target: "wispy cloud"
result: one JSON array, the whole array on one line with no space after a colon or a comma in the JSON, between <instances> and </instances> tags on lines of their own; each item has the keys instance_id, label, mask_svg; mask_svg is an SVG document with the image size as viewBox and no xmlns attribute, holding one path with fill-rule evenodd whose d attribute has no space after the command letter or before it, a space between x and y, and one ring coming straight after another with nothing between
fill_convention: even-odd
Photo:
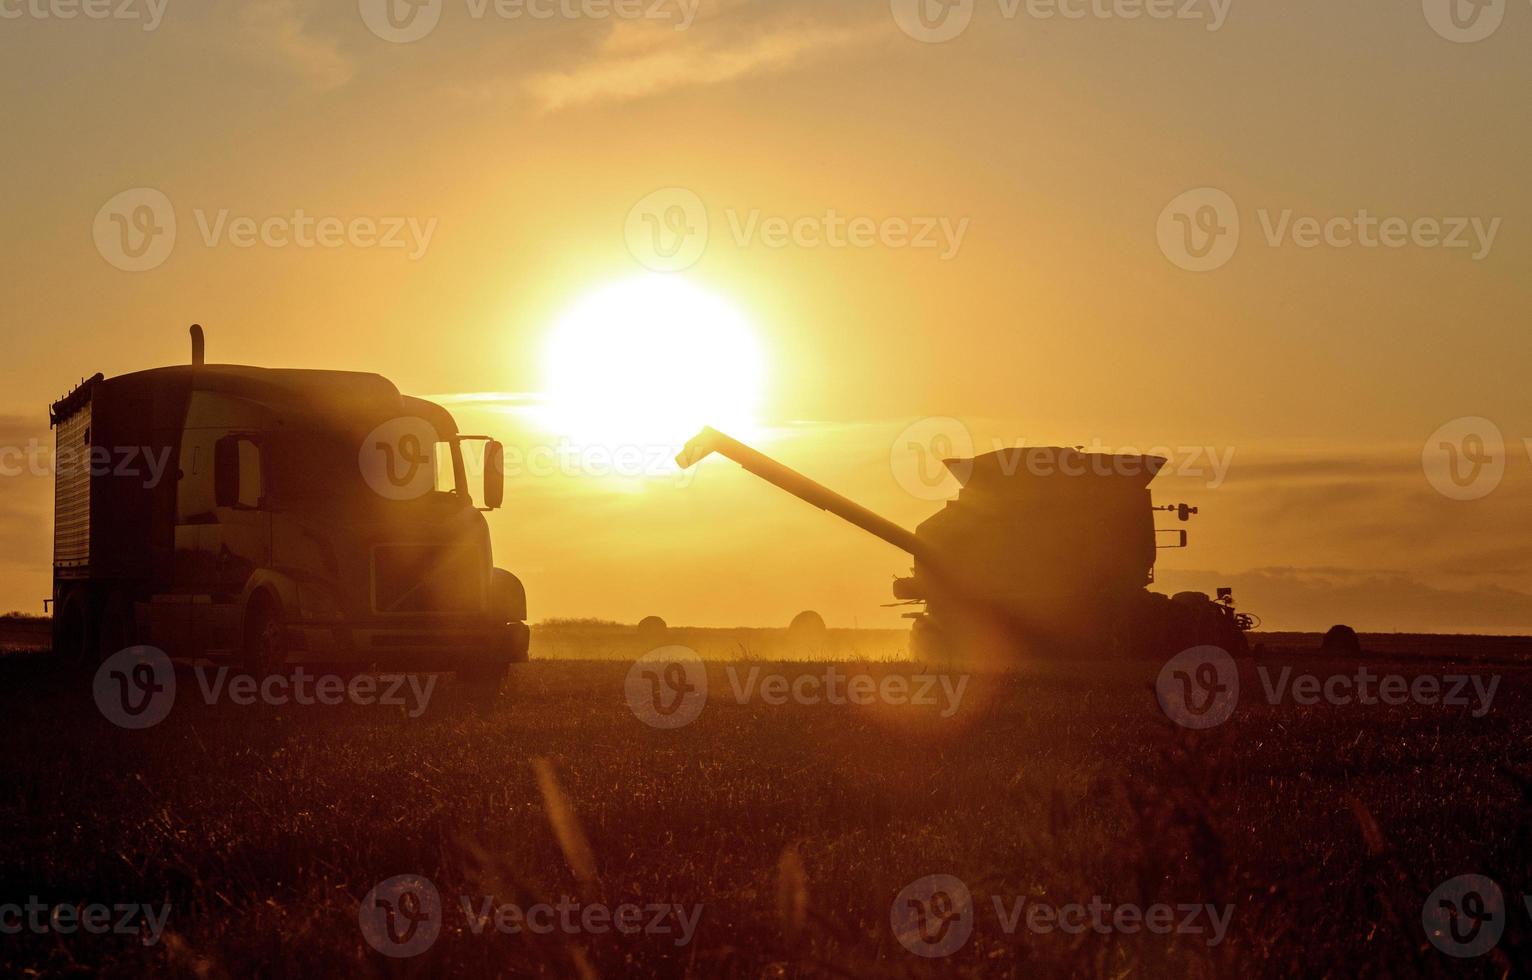
<instances>
[{"instance_id":1,"label":"wispy cloud","mask_svg":"<svg viewBox=\"0 0 1532 980\"><path fill-rule=\"evenodd\" d=\"M297 0L249 0L240 7L240 35L242 48L246 56L278 67L298 77L312 87L319 89L337 88L349 82L355 74L355 65L340 50L336 42L316 35L309 28L306 15L300 9Z\"/></svg>"},{"instance_id":2,"label":"wispy cloud","mask_svg":"<svg viewBox=\"0 0 1532 980\"><path fill-rule=\"evenodd\" d=\"M661 25L634 22L618 24L588 60L571 68L534 73L523 84L543 111L550 112L582 105L631 101L686 87L719 84L761 74L786 70L834 53L874 44L886 39L887 31L879 24L844 26L799 22L772 26L760 25L747 36L738 33L722 38L710 31L677 32Z\"/></svg>"}]
</instances>

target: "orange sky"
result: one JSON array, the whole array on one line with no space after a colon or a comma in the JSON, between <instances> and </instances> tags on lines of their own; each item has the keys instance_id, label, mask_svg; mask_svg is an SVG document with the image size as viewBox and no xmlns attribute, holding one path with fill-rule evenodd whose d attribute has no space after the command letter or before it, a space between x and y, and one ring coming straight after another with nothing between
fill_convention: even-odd
<instances>
[{"instance_id":1,"label":"orange sky","mask_svg":"<svg viewBox=\"0 0 1532 980\"><path fill-rule=\"evenodd\" d=\"M523 451L560 443L545 354L561 315L610 284L650 275L636 206L659 188L682 188L708 221L698 257L677 276L738 310L760 347L762 448L909 526L937 507L903 488L890 457L906 427L929 415L959 418L978 448L1053 443L1203 451L1233 462L1215 487L1205 472L1157 482L1160 499L1201 505L1189 550L1162 555L1163 587L1234 585L1243 605L1277 627L1532 630L1528 395L1532 191L1528 190L1531 5L1502 3L1494 32L1469 44L1427 3L1175 3L1196 18L1095 16L1089 3L974 2L968 27L943 44L912 39L906 4L744 0L666 1L658 19L503 16L474 0L442 1L433 30L403 44L377 36L355 3L135 1L140 21L61 19L46 0L0 4L0 73L6 141L0 292L8 345L0 397L0 446L46 437L45 405L81 377L184 361L187 323L204 323L212 361L380 371L410 393L453 396L465 428L489 429ZM513 473L507 508L490 518L500 559L527 580L535 616L665 617L675 624L778 624L811 607L834 625L897 625L886 587L906 563L887 547L714 460L694 478ZM50 481L26 474L0 478L0 606L36 610L48 590ZM1450 499L1423 473L1422 454L1443 424L1469 415L1493 421L1505 443L1500 484L1477 500ZM102 249L98 217L119 193L156 189L176 215L175 247L152 269L123 272ZM1173 200L1205 186L1225 192L1240 222L1238 250L1219 268L1195 273L1176 264ZM407 247L303 247L291 230L298 212L312 219L405 221ZM683 355L652 368L654 391L705 391L693 364ZM830 213L883 230L868 248L826 242ZM1370 245L1362 212L1412 229L1402 246ZM659 446L674 434L633 435L645 412L628 403L623 441ZM937 248L911 247L899 224L933 225ZM239 247L240 217L284 235ZM1304 217L1332 223L1330 239L1305 248ZM772 218L813 232L772 243Z\"/></svg>"}]
</instances>

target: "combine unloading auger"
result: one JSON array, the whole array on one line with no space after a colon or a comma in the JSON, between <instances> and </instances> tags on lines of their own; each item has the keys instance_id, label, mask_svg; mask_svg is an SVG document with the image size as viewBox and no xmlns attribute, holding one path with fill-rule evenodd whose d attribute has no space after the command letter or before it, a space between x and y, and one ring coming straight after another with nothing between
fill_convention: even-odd
<instances>
[{"instance_id":1,"label":"combine unloading auger","mask_svg":"<svg viewBox=\"0 0 1532 980\"><path fill-rule=\"evenodd\" d=\"M911 575L895 580L895 598L925 607L913 614L912 652L918 657L954 657L980 663L1013 662L1022 658L1135 654L1160 657L1203 642L1243 653L1248 619L1236 613L1228 589L1215 602L1203 593L1178 593L1174 598L1148 591L1158 546L1154 511L1172 509L1185 521L1197 511L1184 505L1154 508L1147 487L1166 460L1159 457L1094 454L1058 447L1019 448L945 463L963 485L958 497L911 532L732 438L709 427L687 444L676 463L687 469L713 453L729 458L765 481L880 538L914 558Z\"/></svg>"}]
</instances>

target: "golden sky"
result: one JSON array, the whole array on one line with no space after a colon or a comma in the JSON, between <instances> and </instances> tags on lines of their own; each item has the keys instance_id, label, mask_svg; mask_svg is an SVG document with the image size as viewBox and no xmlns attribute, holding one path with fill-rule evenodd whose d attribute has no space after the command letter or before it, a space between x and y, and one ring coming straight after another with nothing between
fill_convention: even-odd
<instances>
[{"instance_id":1,"label":"golden sky","mask_svg":"<svg viewBox=\"0 0 1532 980\"><path fill-rule=\"evenodd\" d=\"M1532 4L1502 0L1470 22L1441 2L998 0L845 3L837 0L467 0L358 2L130 0L130 19L71 16L71 0L0 0L3 159L0 298L8 347L0 393L0 445L47 437L45 406L80 378L184 361L188 323L207 325L211 361L379 371L410 393L447 397L465 429L488 429L522 452L559 445L568 416L550 408L550 356L571 313L615 284L678 280L741 320L761 389L749 434L787 462L911 527L938 506L900 483L900 433L928 416L955 417L980 450L1025 443L1168 449L1230 461L1221 478L1196 466L1156 483L1160 499L1200 505L1189 551L1161 554L1164 588L1235 586L1242 604L1276 628L1532 630L1529 420ZM834 625L898 625L886 587L908 565L892 550L714 459L694 477L513 472L506 509L490 517L499 560L527 580L535 618L584 615L705 625L778 624L811 607ZM653 448L712 416L742 365L725 363L712 383L690 343L621 396L591 396L615 427L583 418L581 438ZM50 481L26 474L0 479L0 606L35 610L48 592ZM1477 500L1438 491L1424 469L1442 426L1470 416L1494 423L1503 477ZM143 205L145 188L175 214L174 248L139 260L113 250L112 201ZM1238 218L1238 249L1198 256L1192 237ZM322 221L346 230L337 248L315 242ZM656 255L669 234L698 254ZM682 343L672 325L657 332L653 350ZM605 348L592 352L593 374L614 368Z\"/></svg>"}]
</instances>

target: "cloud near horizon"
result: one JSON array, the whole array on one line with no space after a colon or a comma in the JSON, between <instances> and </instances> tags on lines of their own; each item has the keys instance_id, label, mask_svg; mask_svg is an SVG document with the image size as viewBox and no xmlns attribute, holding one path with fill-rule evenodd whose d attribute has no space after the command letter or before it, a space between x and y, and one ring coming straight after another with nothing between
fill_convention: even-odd
<instances>
[{"instance_id":1,"label":"cloud near horizon","mask_svg":"<svg viewBox=\"0 0 1532 980\"><path fill-rule=\"evenodd\" d=\"M622 103L650 97L684 87L714 85L766 73L782 71L831 54L879 43L889 36L882 24L832 25L795 19L747 35L736 31L722 37L705 31L675 31L664 25L641 22L618 22L598 49L583 62L572 67L535 72L523 84L545 113L596 103Z\"/></svg>"}]
</instances>

